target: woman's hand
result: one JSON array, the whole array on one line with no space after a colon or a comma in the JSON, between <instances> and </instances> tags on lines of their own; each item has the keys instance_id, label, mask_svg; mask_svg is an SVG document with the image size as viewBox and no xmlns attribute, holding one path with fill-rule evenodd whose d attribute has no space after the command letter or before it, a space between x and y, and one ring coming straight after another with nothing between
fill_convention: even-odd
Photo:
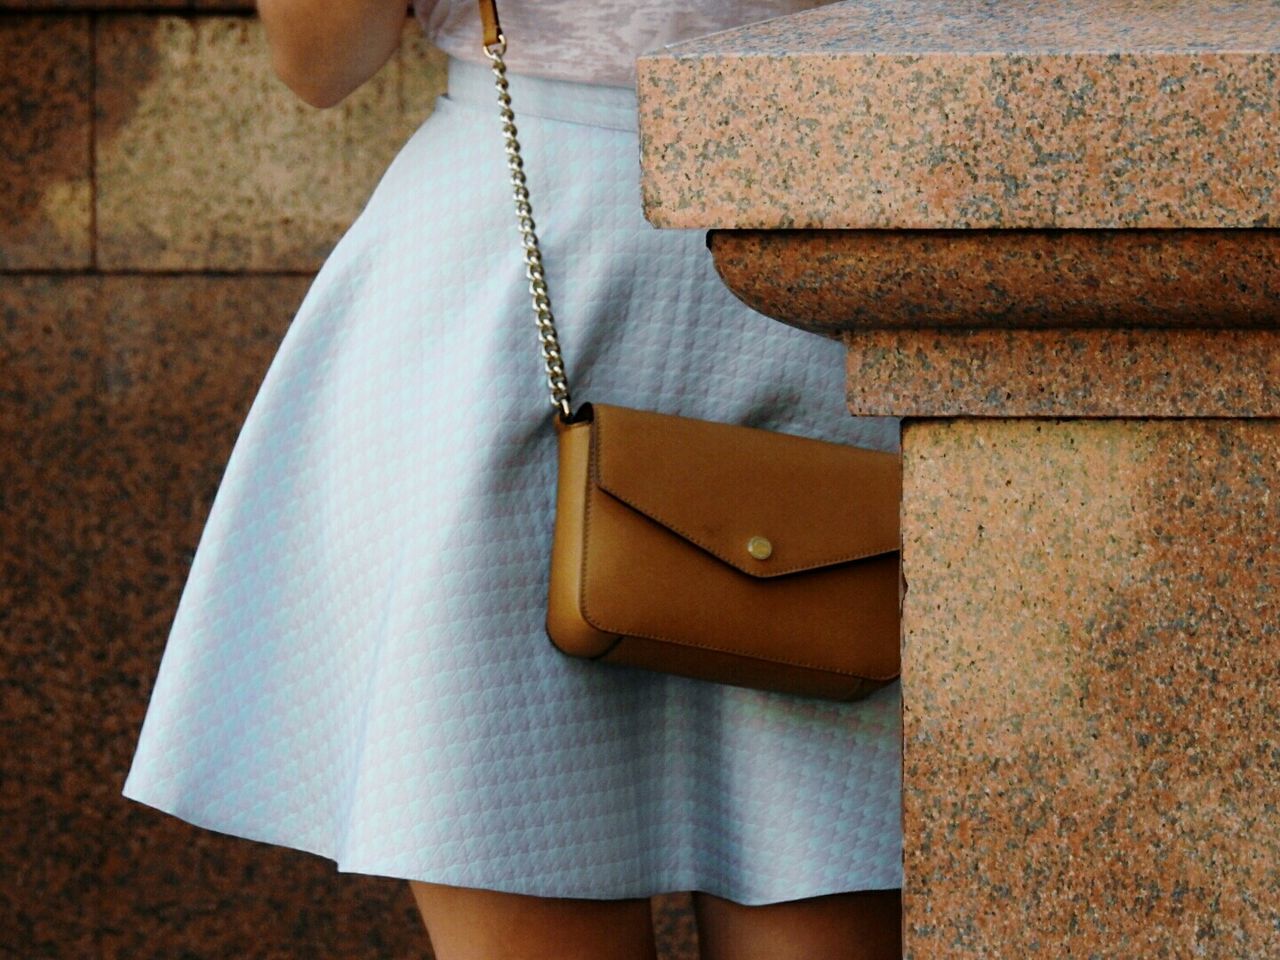
<instances>
[{"instance_id":1,"label":"woman's hand","mask_svg":"<svg viewBox=\"0 0 1280 960\"><path fill-rule=\"evenodd\" d=\"M258 12L264 26L274 71L305 102L321 108L334 106L374 75L398 48L408 13L408 0L257 0Z\"/></svg>"}]
</instances>

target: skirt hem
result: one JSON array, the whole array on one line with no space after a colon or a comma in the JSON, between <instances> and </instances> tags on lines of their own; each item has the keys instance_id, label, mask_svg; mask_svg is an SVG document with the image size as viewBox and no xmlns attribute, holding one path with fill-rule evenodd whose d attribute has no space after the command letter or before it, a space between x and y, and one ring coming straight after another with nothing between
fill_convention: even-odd
<instances>
[{"instance_id":1,"label":"skirt hem","mask_svg":"<svg viewBox=\"0 0 1280 960\"><path fill-rule=\"evenodd\" d=\"M215 817L204 817L182 809L182 805L146 798L125 788L121 793L125 798L174 817L195 827L231 837L285 848L331 860L337 873L371 876L408 881L415 881L543 897L607 900L627 899L695 892L704 892L748 906L765 905L841 893L900 889L902 883L834 889L820 883L783 891L772 889L751 891L703 879L691 879L682 874L636 881L625 887L601 893L598 884L590 888L560 887L512 878L482 878L464 875L448 869L428 871L393 866L375 861L364 861L338 855L292 836L286 837L271 832L238 826L233 828Z\"/></svg>"}]
</instances>

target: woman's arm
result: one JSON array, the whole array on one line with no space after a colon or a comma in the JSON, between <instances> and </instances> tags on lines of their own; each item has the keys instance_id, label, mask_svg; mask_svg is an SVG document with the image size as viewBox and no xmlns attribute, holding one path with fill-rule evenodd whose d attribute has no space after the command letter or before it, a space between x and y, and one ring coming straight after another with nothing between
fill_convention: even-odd
<instances>
[{"instance_id":1,"label":"woman's arm","mask_svg":"<svg viewBox=\"0 0 1280 960\"><path fill-rule=\"evenodd\" d=\"M257 0L258 13L263 23L274 71L302 100L316 107L334 106L375 74L397 49L408 13L408 0Z\"/></svg>"}]
</instances>

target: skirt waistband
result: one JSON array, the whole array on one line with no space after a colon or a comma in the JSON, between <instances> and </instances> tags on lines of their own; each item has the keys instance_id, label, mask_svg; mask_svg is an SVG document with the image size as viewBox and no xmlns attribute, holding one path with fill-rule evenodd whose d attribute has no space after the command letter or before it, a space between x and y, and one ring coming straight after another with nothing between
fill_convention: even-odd
<instances>
[{"instance_id":1,"label":"skirt waistband","mask_svg":"<svg viewBox=\"0 0 1280 960\"><path fill-rule=\"evenodd\" d=\"M590 84L511 73L507 75L517 127L522 116L532 116L632 132L637 132L637 100L634 88ZM487 65L449 56L447 64L447 100L463 105L488 111L497 119L499 107L492 69Z\"/></svg>"}]
</instances>

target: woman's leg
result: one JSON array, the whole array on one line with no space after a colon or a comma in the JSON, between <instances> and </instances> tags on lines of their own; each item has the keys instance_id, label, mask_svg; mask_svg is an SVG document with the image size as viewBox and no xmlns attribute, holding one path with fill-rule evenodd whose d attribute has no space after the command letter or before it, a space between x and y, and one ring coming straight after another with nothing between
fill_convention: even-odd
<instances>
[{"instance_id":1,"label":"woman's leg","mask_svg":"<svg viewBox=\"0 0 1280 960\"><path fill-rule=\"evenodd\" d=\"M602 900L542 897L428 883L408 881L426 926L437 960L654 960L656 953L649 899Z\"/></svg>"},{"instance_id":2,"label":"woman's leg","mask_svg":"<svg viewBox=\"0 0 1280 960\"><path fill-rule=\"evenodd\" d=\"M750 907L699 890L693 896L702 960L901 960L901 890L852 892Z\"/></svg>"}]
</instances>

